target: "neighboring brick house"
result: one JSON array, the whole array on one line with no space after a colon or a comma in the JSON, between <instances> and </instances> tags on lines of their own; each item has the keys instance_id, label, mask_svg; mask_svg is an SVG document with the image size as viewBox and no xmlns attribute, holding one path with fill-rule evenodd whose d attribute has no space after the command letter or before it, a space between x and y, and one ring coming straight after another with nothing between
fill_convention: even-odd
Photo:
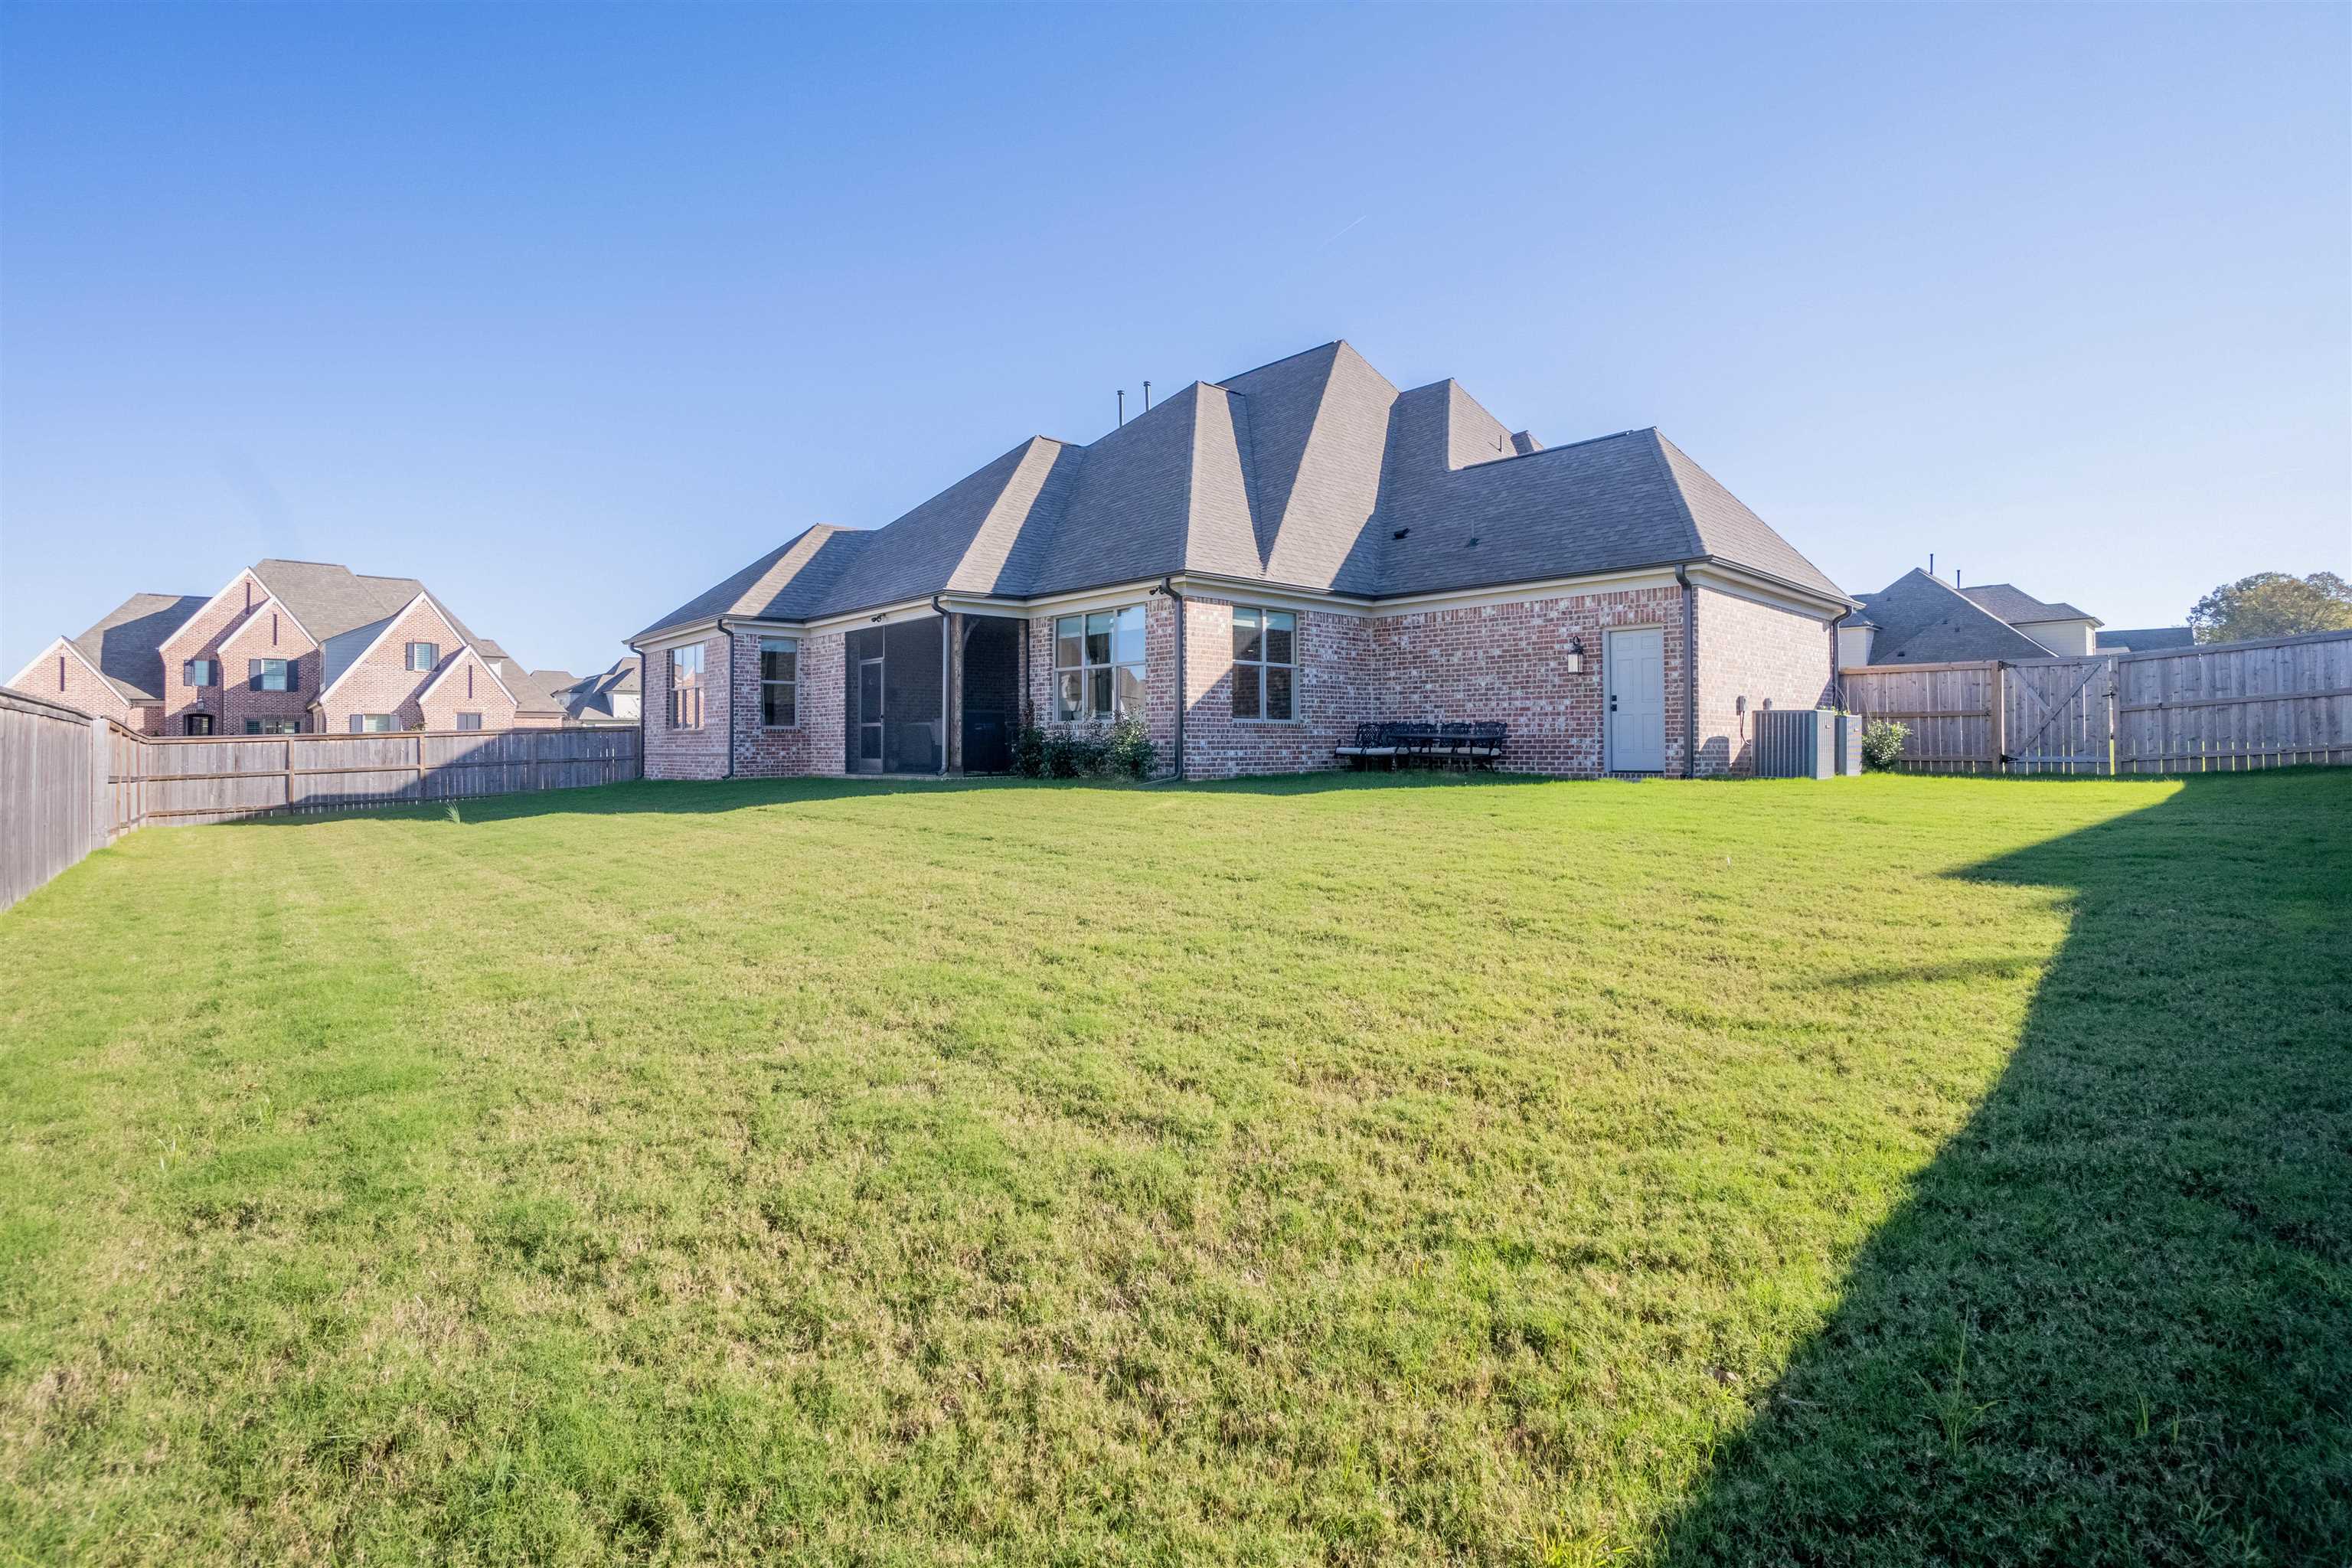
<instances>
[{"instance_id":1,"label":"neighboring brick house","mask_svg":"<svg viewBox=\"0 0 2352 1568\"><path fill-rule=\"evenodd\" d=\"M78 637L58 639L8 684L106 715L142 732L161 736L425 729L503 729L564 722L562 707L542 691L515 691L521 670L496 644L476 637L415 579L359 575L338 564L270 559L242 570L213 596L137 595Z\"/></svg>"},{"instance_id":2,"label":"neighboring brick house","mask_svg":"<svg viewBox=\"0 0 2352 1568\"><path fill-rule=\"evenodd\" d=\"M1822 701L1833 681L1834 622L1856 603L1654 429L1549 448L1499 424L1453 381L1401 392L1345 343L1329 343L1216 384L1196 383L1087 447L1035 437L882 529L811 527L631 638L646 659L645 763L652 778L999 771L1021 721L1095 727L1128 712L1144 719L1169 769L1194 778L1329 768L1359 722L1386 719L1507 721L1507 767L1566 775L1745 773L1757 709Z\"/></svg>"}]
</instances>

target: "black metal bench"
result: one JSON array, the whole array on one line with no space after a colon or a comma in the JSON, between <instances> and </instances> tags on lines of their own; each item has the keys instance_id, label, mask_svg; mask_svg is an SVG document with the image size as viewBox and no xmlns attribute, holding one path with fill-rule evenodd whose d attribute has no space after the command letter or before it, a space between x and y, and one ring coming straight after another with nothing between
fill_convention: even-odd
<instances>
[{"instance_id":1,"label":"black metal bench","mask_svg":"<svg viewBox=\"0 0 2352 1568\"><path fill-rule=\"evenodd\" d=\"M1401 763L1471 768L1497 766L1507 742L1507 723L1499 721L1391 721L1357 725L1353 743L1338 746L1337 754L1359 769L1381 762L1392 770Z\"/></svg>"}]
</instances>

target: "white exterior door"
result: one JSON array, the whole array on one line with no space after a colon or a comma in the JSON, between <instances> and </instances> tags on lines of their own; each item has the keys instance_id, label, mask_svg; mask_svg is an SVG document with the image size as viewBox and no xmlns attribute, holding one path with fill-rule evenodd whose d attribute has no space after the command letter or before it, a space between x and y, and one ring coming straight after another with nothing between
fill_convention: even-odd
<instances>
[{"instance_id":1,"label":"white exterior door","mask_svg":"<svg viewBox=\"0 0 2352 1568\"><path fill-rule=\"evenodd\" d=\"M1612 630L1606 636L1603 674L1607 701L1605 768L1611 772L1664 772L1664 689L1662 627Z\"/></svg>"}]
</instances>

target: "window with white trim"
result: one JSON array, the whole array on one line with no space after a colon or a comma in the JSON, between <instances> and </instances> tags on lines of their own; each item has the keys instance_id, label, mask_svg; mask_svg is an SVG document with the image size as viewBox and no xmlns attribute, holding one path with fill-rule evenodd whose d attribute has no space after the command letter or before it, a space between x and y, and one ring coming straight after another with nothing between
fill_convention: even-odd
<instances>
[{"instance_id":1,"label":"window with white trim","mask_svg":"<svg viewBox=\"0 0 2352 1568\"><path fill-rule=\"evenodd\" d=\"M483 727L481 712L460 712L456 715L456 728L461 731L479 731Z\"/></svg>"},{"instance_id":2,"label":"window with white trim","mask_svg":"<svg viewBox=\"0 0 2352 1568\"><path fill-rule=\"evenodd\" d=\"M1233 618L1233 716L1238 720L1286 721L1295 719L1296 646L1296 612L1237 606Z\"/></svg>"},{"instance_id":3,"label":"window with white trim","mask_svg":"<svg viewBox=\"0 0 2352 1568\"><path fill-rule=\"evenodd\" d=\"M287 735L301 733L301 720L278 718L274 719L249 719L246 721L245 732L250 735Z\"/></svg>"},{"instance_id":4,"label":"window with white trim","mask_svg":"<svg viewBox=\"0 0 2352 1568\"><path fill-rule=\"evenodd\" d=\"M209 658L194 658L185 661L184 677L187 685L196 688L209 688L217 684L217 662Z\"/></svg>"},{"instance_id":5,"label":"window with white trim","mask_svg":"<svg viewBox=\"0 0 2352 1568\"><path fill-rule=\"evenodd\" d=\"M436 667L438 656L437 645L434 643L411 641L405 645L405 668L411 671L428 672Z\"/></svg>"},{"instance_id":6,"label":"window with white trim","mask_svg":"<svg viewBox=\"0 0 2352 1568\"><path fill-rule=\"evenodd\" d=\"M369 714L354 713L350 716L350 732L356 734L364 733L391 732L394 728L394 716L390 714Z\"/></svg>"},{"instance_id":7,"label":"window with white trim","mask_svg":"<svg viewBox=\"0 0 2352 1568\"><path fill-rule=\"evenodd\" d=\"M280 658L249 658L248 663L248 689L257 691L286 692L297 689L298 681L293 662Z\"/></svg>"},{"instance_id":8,"label":"window with white trim","mask_svg":"<svg viewBox=\"0 0 2352 1568\"><path fill-rule=\"evenodd\" d=\"M761 708L763 727L786 728L796 726L797 639L762 637L760 642Z\"/></svg>"},{"instance_id":9,"label":"window with white trim","mask_svg":"<svg viewBox=\"0 0 2352 1568\"><path fill-rule=\"evenodd\" d=\"M1108 719L1145 712L1145 609L1139 605L1057 618L1055 628L1055 713L1061 721Z\"/></svg>"},{"instance_id":10,"label":"window with white trim","mask_svg":"<svg viewBox=\"0 0 2352 1568\"><path fill-rule=\"evenodd\" d=\"M703 722L703 696L704 645L695 644L669 649L669 724L676 729L699 729Z\"/></svg>"}]
</instances>

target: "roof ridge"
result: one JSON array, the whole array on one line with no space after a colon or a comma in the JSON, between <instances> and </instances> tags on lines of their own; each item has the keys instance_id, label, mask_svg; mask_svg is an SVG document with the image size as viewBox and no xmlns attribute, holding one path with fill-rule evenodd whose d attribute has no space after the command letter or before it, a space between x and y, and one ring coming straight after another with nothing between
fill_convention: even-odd
<instances>
[{"instance_id":1,"label":"roof ridge","mask_svg":"<svg viewBox=\"0 0 2352 1568\"><path fill-rule=\"evenodd\" d=\"M1707 548L1688 497L1666 454L1667 442L1656 426L1650 426L1645 432L1651 438L1653 454L1658 464L1667 489L1680 511L1689 533L1689 545L1694 556L1707 553Z\"/></svg>"}]
</instances>

